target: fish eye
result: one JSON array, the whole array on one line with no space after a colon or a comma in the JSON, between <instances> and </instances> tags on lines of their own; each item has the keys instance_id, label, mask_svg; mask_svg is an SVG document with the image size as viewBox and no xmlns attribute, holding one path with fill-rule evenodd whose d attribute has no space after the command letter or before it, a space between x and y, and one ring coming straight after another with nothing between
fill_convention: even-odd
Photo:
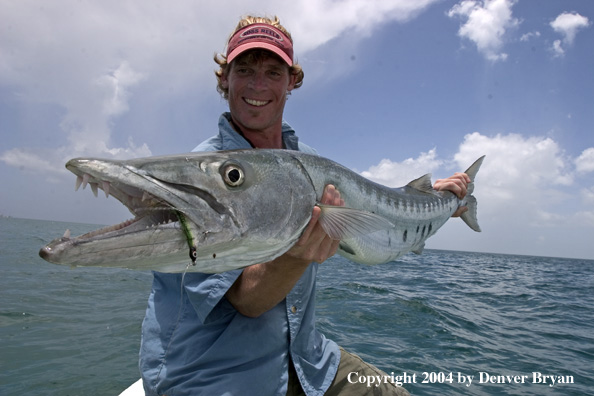
<instances>
[{"instance_id":1,"label":"fish eye","mask_svg":"<svg viewBox=\"0 0 594 396\"><path fill-rule=\"evenodd\" d=\"M231 164L224 167L223 172L223 178L226 184L231 187L237 187L243 184L244 180L245 180L244 173L242 169L236 165Z\"/></svg>"}]
</instances>

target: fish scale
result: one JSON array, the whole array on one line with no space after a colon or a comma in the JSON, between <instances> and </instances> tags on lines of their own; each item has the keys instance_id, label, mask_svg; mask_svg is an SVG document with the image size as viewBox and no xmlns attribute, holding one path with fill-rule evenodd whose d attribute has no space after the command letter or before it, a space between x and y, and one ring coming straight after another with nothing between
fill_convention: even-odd
<instances>
[{"instance_id":1,"label":"fish scale","mask_svg":"<svg viewBox=\"0 0 594 396\"><path fill-rule=\"evenodd\" d=\"M324 157L288 150L235 150L218 152L206 152L143 158L122 161L81 157L70 161L65 166L77 176L76 189L90 185L96 197L98 188L128 207L134 219L75 237L68 234L51 242L40 250L40 256L49 262L73 266L100 266L171 272L192 271L210 273L222 272L272 260L289 250L297 241L310 220L314 204L321 208L320 223L330 237L340 240L339 253L353 261L365 264L378 264L393 260L409 252L421 253L426 239L435 234L459 207L466 206L470 209L460 217L475 231L480 231L476 217L476 200L472 195L474 180L484 157L479 158L466 172L471 180L466 197L459 199L451 192L438 192L432 188L430 175L425 175L400 188L390 188L371 181L341 165ZM320 201L326 184L335 185L345 202L345 207L321 205ZM188 266L188 248L194 265Z\"/></svg>"}]
</instances>

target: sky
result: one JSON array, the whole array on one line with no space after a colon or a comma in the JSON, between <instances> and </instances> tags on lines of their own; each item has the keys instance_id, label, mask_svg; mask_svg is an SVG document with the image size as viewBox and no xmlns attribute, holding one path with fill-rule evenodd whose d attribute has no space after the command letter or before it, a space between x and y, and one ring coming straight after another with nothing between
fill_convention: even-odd
<instances>
[{"instance_id":1,"label":"sky","mask_svg":"<svg viewBox=\"0 0 594 396\"><path fill-rule=\"evenodd\" d=\"M89 190L74 192L75 177L63 167L68 159L78 157L130 158L187 152L217 131L217 120L228 105L215 90L213 54L223 52L229 35L244 14L278 16L294 38L296 58L305 71L304 84L289 97L284 116L303 140L324 155L382 184L396 187L429 172L436 180L464 170L481 155L487 156L474 184L482 233L475 233L458 219L451 219L427 244L427 248L594 259L594 2L587 0L473 0L457 1L417 0L295 0L290 2L243 0L218 1L206 0L146 1L0 0L0 213L5 216L97 224L114 224L132 216L116 199L95 198Z\"/></svg>"}]
</instances>

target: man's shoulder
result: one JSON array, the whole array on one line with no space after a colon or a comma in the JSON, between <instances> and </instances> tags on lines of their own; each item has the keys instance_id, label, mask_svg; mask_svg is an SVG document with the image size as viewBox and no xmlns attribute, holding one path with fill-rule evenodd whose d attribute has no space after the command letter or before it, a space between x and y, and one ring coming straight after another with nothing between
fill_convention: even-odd
<instances>
[{"instance_id":1,"label":"man's shoulder","mask_svg":"<svg viewBox=\"0 0 594 396\"><path fill-rule=\"evenodd\" d=\"M219 151L223 149L222 139L220 133L205 140L196 146L191 152L212 151Z\"/></svg>"}]
</instances>

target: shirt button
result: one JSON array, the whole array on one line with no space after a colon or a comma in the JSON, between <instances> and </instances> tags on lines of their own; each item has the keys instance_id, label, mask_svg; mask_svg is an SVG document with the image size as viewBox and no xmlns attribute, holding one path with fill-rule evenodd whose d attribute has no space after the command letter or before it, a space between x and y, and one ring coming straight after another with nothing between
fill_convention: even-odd
<instances>
[{"instance_id":1,"label":"shirt button","mask_svg":"<svg viewBox=\"0 0 594 396\"><path fill-rule=\"evenodd\" d=\"M293 305L291 308L291 311L294 315L297 311L297 307Z\"/></svg>"}]
</instances>

